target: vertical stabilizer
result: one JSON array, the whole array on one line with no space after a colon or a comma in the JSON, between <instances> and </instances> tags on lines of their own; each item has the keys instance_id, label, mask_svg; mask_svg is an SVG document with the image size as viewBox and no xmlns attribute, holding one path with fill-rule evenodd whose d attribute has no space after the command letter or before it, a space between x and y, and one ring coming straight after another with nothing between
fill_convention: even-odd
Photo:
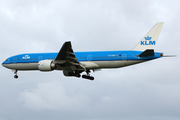
<instances>
[{"instance_id":1,"label":"vertical stabilizer","mask_svg":"<svg viewBox=\"0 0 180 120\"><path fill-rule=\"evenodd\" d=\"M159 22L155 24L155 25L143 38L133 50L140 51L145 51L147 49L154 49L155 46L157 41L163 25L165 23L163 22Z\"/></svg>"}]
</instances>

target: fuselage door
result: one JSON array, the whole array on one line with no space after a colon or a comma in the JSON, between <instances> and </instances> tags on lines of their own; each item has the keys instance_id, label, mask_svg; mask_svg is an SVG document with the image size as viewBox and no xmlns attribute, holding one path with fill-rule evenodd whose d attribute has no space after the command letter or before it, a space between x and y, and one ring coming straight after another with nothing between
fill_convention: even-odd
<instances>
[{"instance_id":1,"label":"fuselage door","mask_svg":"<svg viewBox=\"0 0 180 120\"><path fill-rule=\"evenodd\" d=\"M127 58L127 54L123 54L122 56L122 60L126 60Z\"/></svg>"},{"instance_id":2,"label":"fuselage door","mask_svg":"<svg viewBox=\"0 0 180 120\"><path fill-rule=\"evenodd\" d=\"M92 57L92 55L88 55L87 58L88 61L91 61Z\"/></svg>"},{"instance_id":3,"label":"fuselage door","mask_svg":"<svg viewBox=\"0 0 180 120\"><path fill-rule=\"evenodd\" d=\"M13 60L14 63L18 62L17 61L17 57L14 57Z\"/></svg>"},{"instance_id":4,"label":"fuselage door","mask_svg":"<svg viewBox=\"0 0 180 120\"><path fill-rule=\"evenodd\" d=\"M39 56L38 60L40 61L44 58L42 56Z\"/></svg>"}]
</instances>

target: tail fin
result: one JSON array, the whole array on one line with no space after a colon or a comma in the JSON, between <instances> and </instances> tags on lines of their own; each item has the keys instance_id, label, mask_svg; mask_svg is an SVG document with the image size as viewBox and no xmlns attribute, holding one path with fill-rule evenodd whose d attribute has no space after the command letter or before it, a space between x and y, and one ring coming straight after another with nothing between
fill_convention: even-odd
<instances>
[{"instance_id":1,"label":"tail fin","mask_svg":"<svg viewBox=\"0 0 180 120\"><path fill-rule=\"evenodd\" d=\"M159 22L155 24L155 25L144 37L133 50L140 51L145 51L147 49L154 49L155 46L157 41L163 25L165 23L163 22Z\"/></svg>"}]
</instances>

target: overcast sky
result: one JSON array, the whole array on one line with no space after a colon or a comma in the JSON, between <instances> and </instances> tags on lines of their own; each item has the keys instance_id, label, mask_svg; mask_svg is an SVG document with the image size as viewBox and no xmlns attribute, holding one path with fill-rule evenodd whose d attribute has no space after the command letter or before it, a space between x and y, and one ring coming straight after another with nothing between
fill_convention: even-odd
<instances>
[{"instance_id":1,"label":"overcast sky","mask_svg":"<svg viewBox=\"0 0 180 120\"><path fill-rule=\"evenodd\" d=\"M80 120L171 120L180 120L180 56L179 58L180 51L180 21L180 1L178 0L0 0L0 59L1 63L7 58L14 55L23 53L50 52L58 52L62 45L66 41L72 41L73 51L118 50L131 50L157 22L165 22L156 46L155 51L162 52L166 55L177 55L177 57L167 58L167 57L128 67L108 70L103 70L92 73L96 80L92 81L79 78L65 77L61 71L55 71L46 73L37 71L18 72L19 77L16 81L14 78L14 73L8 69L0 67L1 74L0 85L0 120Z\"/></svg>"}]
</instances>

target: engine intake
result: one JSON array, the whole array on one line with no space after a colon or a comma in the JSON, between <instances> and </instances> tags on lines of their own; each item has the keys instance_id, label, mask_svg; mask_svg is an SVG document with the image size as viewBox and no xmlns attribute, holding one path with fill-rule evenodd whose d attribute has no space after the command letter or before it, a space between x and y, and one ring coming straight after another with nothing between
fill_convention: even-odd
<instances>
[{"instance_id":1,"label":"engine intake","mask_svg":"<svg viewBox=\"0 0 180 120\"><path fill-rule=\"evenodd\" d=\"M53 71L55 69L55 65L52 60L41 60L43 61L39 61L38 65L38 69L41 71Z\"/></svg>"}]
</instances>

